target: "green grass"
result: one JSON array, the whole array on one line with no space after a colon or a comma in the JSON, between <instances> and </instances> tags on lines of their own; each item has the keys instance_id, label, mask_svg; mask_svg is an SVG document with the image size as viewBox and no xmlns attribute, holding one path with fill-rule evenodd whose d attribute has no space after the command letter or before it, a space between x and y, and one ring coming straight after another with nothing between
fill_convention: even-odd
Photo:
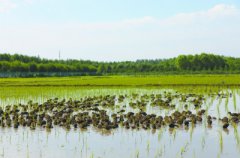
<instances>
[{"instance_id":1,"label":"green grass","mask_svg":"<svg viewBox=\"0 0 240 158\"><path fill-rule=\"evenodd\" d=\"M161 76L107 76L99 77L95 76L73 77L59 77L37 78L0 78L0 86L161 86L174 85L172 86L179 85L225 85L240 86L240 75L163 75Z\"/></svg>"}]
</instances>

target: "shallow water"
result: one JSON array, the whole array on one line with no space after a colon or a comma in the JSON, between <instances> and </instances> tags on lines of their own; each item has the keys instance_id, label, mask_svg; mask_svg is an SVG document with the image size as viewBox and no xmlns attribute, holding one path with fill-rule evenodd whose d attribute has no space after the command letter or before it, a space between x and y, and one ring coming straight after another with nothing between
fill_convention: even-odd
<instances>
[{"instance_id":1,"label":"shallow water","mask_svg":"<svg viewBox=\"0 0 240 158\"><path fill-rule=\"evenodd\" d=\"M63 128L55 127L49 131L42 128L38 128L33 131L28 128L21 127L17 129L9 128L0 128L0 157L58 157L62 158L67 157L102 157L106 158L117 157L165 157L169 158L178 157L190 158L195 157L222 157L227 158L238 157L240 153L240 136L238 131L240 130L240 123L236 127L230 126L227 130L223 130L221 122L216 119L210 129L205 123L198 124L193 129L190 125L188 130L182 127L171 130L166 126L158 130L135 130L120 128L111 131L99 130L91 127L86 130L72 129L69 131ZM148 94L162 94L169 91L172 94L187 94L191 93L202 94L206 97L201 109L207 109L208 114L212 115L218 118L226 116L228 112L240 112L240 95L238 87L225 88L221 87L151 87L153 88L135 87L110 88L98 87L93 88L87 87L83 88L73 87L2 87L0 90L0 106L22 103L27 103L30 99L34 102L42 103L48 99L58 97L59 99L66 98L70 98L77 99L88 96L109 95L130 95L136 93L141 95ZM165 109L157 107L152 107L149 101L146 110L147 113L154 113L164 115L169 114L176 109L180 111L185 109L184 103L177 99L171 102L176 105L175 109ZM128 106L132 100L128 98L121 103L116 103L120 106L127 105L127 111L132 111L136 110ZM189 104L188 109L192 111L196 111L193 105ZM215 93L221 93L220 97Z\"/></svg>"}]
</instances>

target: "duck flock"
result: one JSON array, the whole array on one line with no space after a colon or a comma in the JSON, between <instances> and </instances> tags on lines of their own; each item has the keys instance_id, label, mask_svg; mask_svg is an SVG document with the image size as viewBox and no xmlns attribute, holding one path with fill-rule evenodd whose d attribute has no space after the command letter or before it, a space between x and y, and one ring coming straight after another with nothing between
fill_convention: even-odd
<instances>
[{"instance_id":1,"label":"duck flock","mask_svg":"<svg viewBox=\"0 0 240 158\"><path fill-rule=\"evenodd\" d=\"M229 112L228 115L222 118L217 118L214 116L208 115L206 110L201 107L206 98L202 95L194 94L182 94L166 92L162 94L148 94L142 95L138 94L124 95L105 95L80 98L79 100L69 99L50 99L43 103L35 103L30 100L27 104L9 105L0 107L0 128L19 128L19 126L28 127L33 130L37 128L43 128L50 129L56 127L66 128L68 130L72 128L77 128L86 129L89 127L93 127L102 130L110 130L118 128L135 129L143 130L164 128L177 129L182 127L187 128L190 126L195 127L193 125L206 123L210 127L212 126L214 121L219 121L222 128L227 129L232 124L237 124L240 119L240 113L233 113ZM156 107L160 109L168 109L172 112L168 114L148 113L146 111L146 107L148 106ZM184 103L184 109L180 111L176 110L175 108L179 101L180 102ZM188 110L188 106L192 106L194 110Z\"/></svg>"}]
</instances>

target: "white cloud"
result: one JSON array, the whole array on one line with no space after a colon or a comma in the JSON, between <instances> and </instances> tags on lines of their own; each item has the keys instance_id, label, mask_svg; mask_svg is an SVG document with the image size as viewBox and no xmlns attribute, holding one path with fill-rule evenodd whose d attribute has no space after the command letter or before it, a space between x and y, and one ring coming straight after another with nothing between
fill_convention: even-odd
<instances>
[{"instance_id":1,"label":"white cloud","mask_svg":"<svg viewBox=\"0 0 240 158\"><path fill-rule=\"evenodd\" d=\"M80 29L93 29L91 30L98 29L120 29L150 25L160 25L162 26L171 25L190 24L194 22L198 22L211 20L213 21L219 18L221 18L239 16L240 12L234 5L219 4L206 11L195 12L191 13L180 13L172 17L171 17L164 19L157 19L151 16L146 16L141 18L131 19L127 19L120 21L113 22L93 23L79 23L71 24L69 25L74 25L78 27Z\"/></svg>"},{"instance_id":2,"label":"white cloud","mask_svg":"<svg viewBox=\"0 0 240 158\"><path fill-rule=\"evenodd\" d=\"M0 13L7 12L12 9L16 7L16 4L14 3L10 0L0 0Z\"/></svg>"},{"instance_id":3,"label":"white cloud","mask_svg":"<svg viewBox=\"0 0 240 158\"><path fill-rule=\"evenodd\" d=\"M18 26L1 27L0 32L0 38L1 48L0 52L19 52L34 55L40 54L40 56L54 58L60 49L62 52L62 56L66 58L78 58L98 60L132 60L142 58L166 58L176 56L180 53L197 53L205 51L219 53L226 55L239 56L240 44L239 46L240 36L240 18L239 9L231 5L219 4L208 10L190 13L183 13L164 19L159 19L149 16L136 19L128 19L114 22L96 23L76 23L58 24Z\"/></svg>"},{"instance_id":4,"label":"white cloud","mask_svg":"<svg viewBox=\"0 0 240 158\"><path fill-rule=\"evenodd\" d=\"M14 1L13 3L13 0L0 0L0 13L5 13L11 11L11 10L16 8L22 5L23 4L31 4L35 1L33 0L20 0L16 2Z\"/></svg>"},{"instance_id":5,"label":"white cloud","mask_svg":"<svg viewBox=\"0 0 240 158\"><path fill-rule=\"evenodd\" d=\"M230 5L220 4L218 5L217 5L206 12L206 15L210 17L224 16L235 15L239 13L239 11L234 5Z\"/></svg>"},{"instance_id":6,"label":"white cloud","mask_svg":"<svg viewBox=\"0 0 240 158\"><path fill-rule=\"evenodd\" d=\"M181 13L176 15L176 16L163 20L162 23L167 24L186 24L194 22L198 22L210 20L215 20L219 18L221 18L235 16L239 15L240 11L235 7L236 6L223 4L219 4L206 11L195 12L191 13Z\"/></svg>"}]
</instances>

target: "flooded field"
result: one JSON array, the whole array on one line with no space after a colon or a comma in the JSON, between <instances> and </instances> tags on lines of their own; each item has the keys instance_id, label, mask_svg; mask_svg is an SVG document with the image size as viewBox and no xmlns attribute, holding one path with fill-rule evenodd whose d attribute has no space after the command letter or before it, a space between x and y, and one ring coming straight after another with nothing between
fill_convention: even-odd
<instances>
[{"instance_id":1,"label":"flooded field","mask_svg":"<svg viewBox=\"0 0 240 158\"><path fill-rule=\"evenodd\" d=\"M25 87L22 86L18 87L0 87L1 120L0 133L0 157L78 157L101 157L105 158L118 157L139 157L143 158L148 157L168 157L166 158L185 157L190 158L197 157L221 157L228 158L237 157L240 153L240 136L239 134L240 126L239 122L240 118L240 91L239 87L213 87L209 86L163 87L86 87L82 88L76 87Z\"/></svg>"}]
</instances>

